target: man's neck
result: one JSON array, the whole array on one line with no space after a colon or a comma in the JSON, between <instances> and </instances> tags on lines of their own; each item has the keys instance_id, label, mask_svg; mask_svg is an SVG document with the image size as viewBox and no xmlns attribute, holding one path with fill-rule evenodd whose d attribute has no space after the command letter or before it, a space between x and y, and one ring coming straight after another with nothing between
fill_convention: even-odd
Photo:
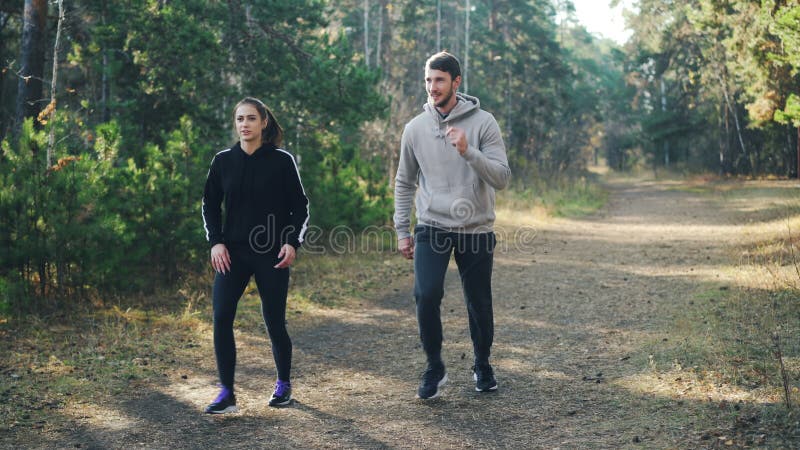
<instances>
[{"instance_id":1,"label":"man's neck","mask_svg":"<svg viewBox=\"0 0 800 450\"><path fill-rule=\"evenodd\" d=\"M437 110L441 115L446 116L452 111L457 104L458 100L456 95L453 95L450 102L446 105L442 107L436 107Z\"/></svg>"}]
</instances>

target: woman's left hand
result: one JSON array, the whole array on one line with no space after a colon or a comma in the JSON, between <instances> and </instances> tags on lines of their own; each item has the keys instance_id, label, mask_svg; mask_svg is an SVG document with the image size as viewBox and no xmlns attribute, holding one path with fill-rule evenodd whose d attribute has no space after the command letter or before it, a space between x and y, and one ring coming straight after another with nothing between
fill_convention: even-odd
<instances>
[{"instance_id":1,"label":"woman's left hand","mask_svg":"<svg viewBox=\"0 0 800 450\"><path fill-rule=\"evenodd\" d=\"M273 267L275 268L288 268L293 262L296 256L296 250L292 245L288 244L284 244L281 249L279 255L278 253L278 258L282 258L278 264Z\"/></svg>"}]
</instances>

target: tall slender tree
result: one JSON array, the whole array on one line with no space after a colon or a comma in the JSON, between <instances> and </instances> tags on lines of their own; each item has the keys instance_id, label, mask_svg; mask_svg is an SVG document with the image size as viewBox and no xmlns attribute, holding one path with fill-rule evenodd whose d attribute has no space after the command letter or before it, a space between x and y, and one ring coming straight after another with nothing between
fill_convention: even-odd
<instances>
[{"instance_id":1,"label":"tall slender tree","mask_svg":"<svg viewBox=\"0 0 800 450\"><path fill-rule=\"evenodd\" d=\"M43 107L43 85L45 53L47 8L48 4L46 0L24 0L21 47L19 77L17 93L15 129L18 132L24 119L37 116Z\"/></svg>"}]
</instances>

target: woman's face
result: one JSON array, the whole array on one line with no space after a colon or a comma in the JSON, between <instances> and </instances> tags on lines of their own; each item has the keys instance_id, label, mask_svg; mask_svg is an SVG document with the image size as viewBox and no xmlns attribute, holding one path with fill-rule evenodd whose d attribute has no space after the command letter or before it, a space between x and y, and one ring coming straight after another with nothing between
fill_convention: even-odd
<instances>
[{"instance_id":1,"label":"woman's face","mask_svg":"<svg viewBox=\"0 0 800 450\"><path fill-rule=\"evenodd\" d=\"M260 142L262 135L262 131L267 125L267 118L262 119L259 114L257 109L251 104L246 103L241 105L236 109L235 118L235 128L241 142Z\"/></svg>"}]
</instances>

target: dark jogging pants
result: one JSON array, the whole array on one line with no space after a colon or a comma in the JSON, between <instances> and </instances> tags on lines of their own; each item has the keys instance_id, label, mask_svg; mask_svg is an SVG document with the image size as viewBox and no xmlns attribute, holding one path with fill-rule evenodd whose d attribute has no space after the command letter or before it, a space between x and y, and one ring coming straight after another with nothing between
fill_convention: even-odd
<instances>
[{"instance_id":1,"label":"dark jogging pants","mask_svg":"<svg viewBox=\"0 0 800 450\"><path fill-rule=\"evenodd\" d=\"M216 273L213 289L214 329L214 346L221 385L233 389L236 360L236 348L234 339L233 324L238 303L251 277L254 276L261 300L262 315L271 341L272 351L279 379L285 381L290 381L292 344L287 331L285 318L289 278L289 268L277 269L273 267L279 260L276 253L258 254L247 245L229 245L228 249L231 259L230 271L224 274Z\"/></svg>"},{"instance_id":2,"label":"dark jogging pants","mask_svg":"<svg viewBox=\"0 0 800 450\"><path fill-rule=\"evenodd\" d=\"M493 232L470 234L450 232L430 226L416 226L415 231L415 245L414 258L416 310L421 341L429 363L437 364L441 362L441 351L443 338L440 308L444 292L444 280L449 261L453 253L459 272L469 319L469 326L476 364L488 364L494 333L491 282L494 249L497 241Z\"/></svg>"}]
</instances>

